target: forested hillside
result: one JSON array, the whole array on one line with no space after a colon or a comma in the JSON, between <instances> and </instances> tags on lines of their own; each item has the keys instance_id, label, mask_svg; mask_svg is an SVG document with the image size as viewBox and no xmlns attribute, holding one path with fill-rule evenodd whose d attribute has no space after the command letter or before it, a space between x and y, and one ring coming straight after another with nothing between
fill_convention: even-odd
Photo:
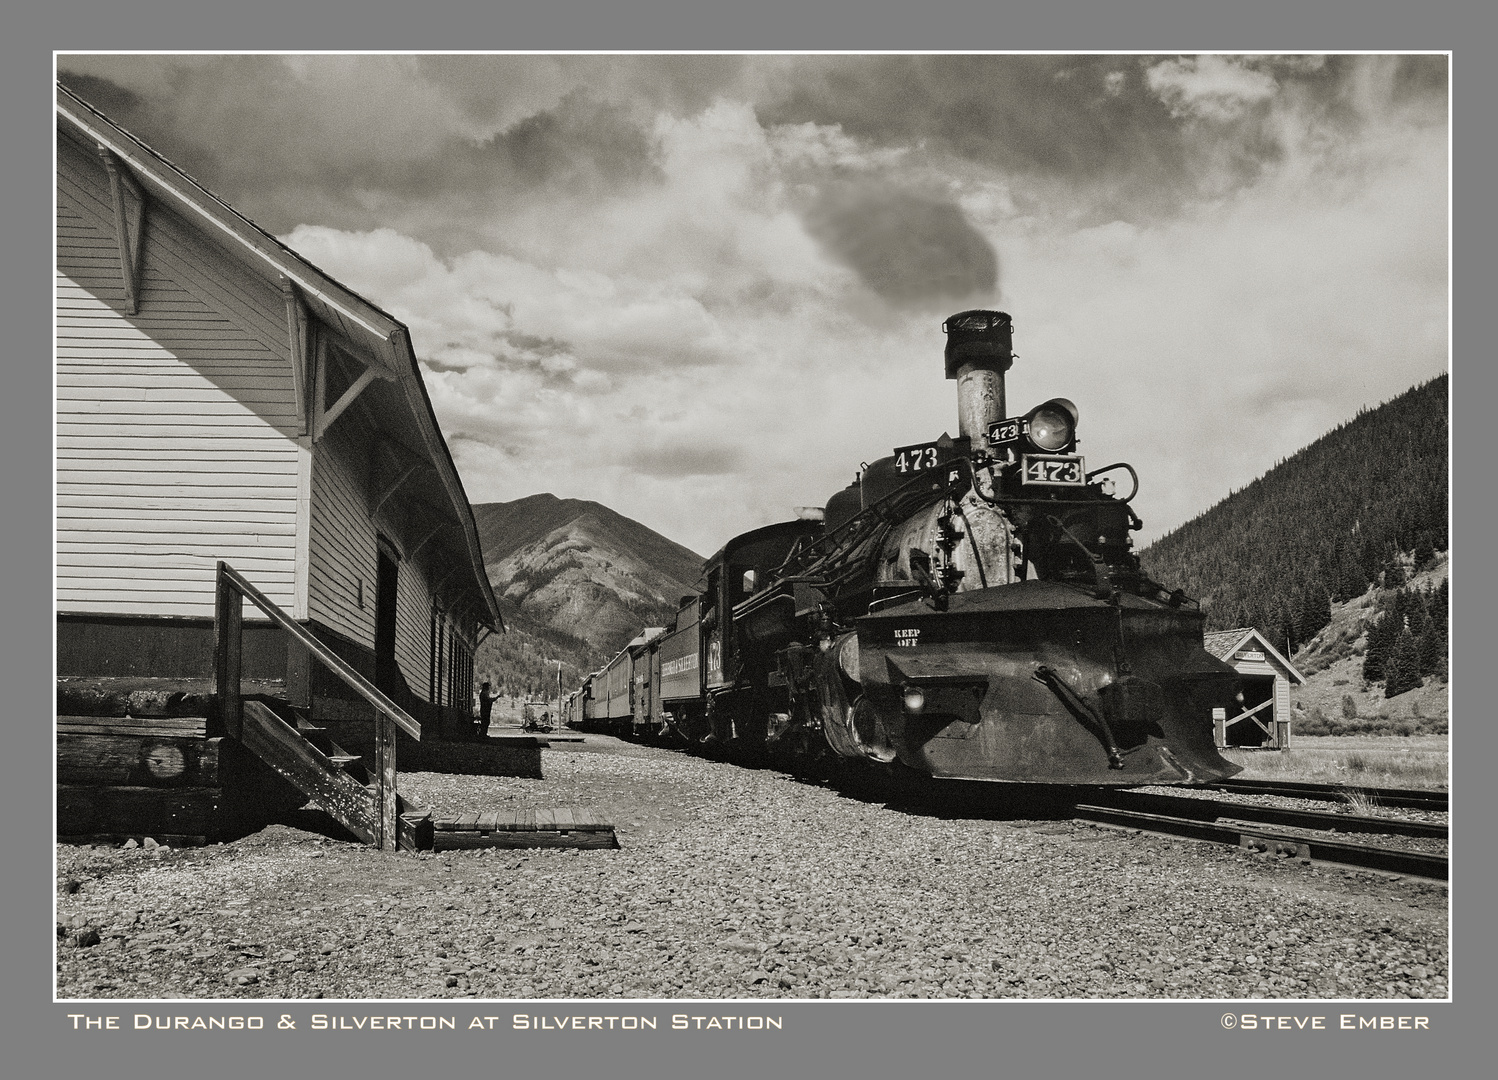
<instances>
[{"instance_id":1,"label":"forested hillside","mask_svg":"<svg viewBox=\"0 0 1498 1080\"><path fill-rule=\"evenodd\" d=\"M1208 615L1208 630L1253 626L1291 652L1328 625L1331 604L1362 595L1371 583L1402 585L1405 572L1395 555L1413 552L1415 570L1429 563L1434 553L1448 548L1448 376L1442 375L1356 417L1271 469L1268 473L1139 553L1149 575L1200 599Z\"/></svg>"}]
</instances>

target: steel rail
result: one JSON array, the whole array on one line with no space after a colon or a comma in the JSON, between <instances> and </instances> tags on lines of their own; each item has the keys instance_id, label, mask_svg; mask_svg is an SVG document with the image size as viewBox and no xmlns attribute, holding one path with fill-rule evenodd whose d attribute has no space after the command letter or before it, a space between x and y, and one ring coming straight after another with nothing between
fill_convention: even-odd
<instances>
[{"instance_id":1,"label":"steel rail","mask_svg":"<svg viewBox=\"0 0 1498 1080\"><path fill-rule=\"evenodd\" d=\"M1446 823L1278 807L1169 794L1119 790L1088 796L1093 801L1121 809L1206 820L1228 818L1317 830L1350 833L1367 833L1449 839L1449 831Z\"/></svg>"},{"instance_id":2,"label":"steel rail","mask_svg":"<svg viewBox=\"0 0 1498 1080\"><path fill-rule=\"evenodd\" d=\"M1212 822L1125 810L1104 806L1079 804L1073 809L1079 819L1146 831L1181 836L1329 862L1446 881L1449 873L1447 856L1331 840L1307 831L1266 828L1254 823L1228 820Z\"/></svg>"},{"instance_id":3,"label":"steel rail","mask_svg":"<svg viewBox=\"0 0 1498 1080\"><path fill-rule=\"evenodd\" d=\"M1449 792L1439 790L1369 787L1347 784L1322 784L1302 782L1232 778L1226 780L1193 786L1236 793L1271 794L1297 798L1320 799L1329 801L1348 802L1351 797L1364 796L1382 806L1443 811L1449 809Z\"/></svg>"}]
</instances>

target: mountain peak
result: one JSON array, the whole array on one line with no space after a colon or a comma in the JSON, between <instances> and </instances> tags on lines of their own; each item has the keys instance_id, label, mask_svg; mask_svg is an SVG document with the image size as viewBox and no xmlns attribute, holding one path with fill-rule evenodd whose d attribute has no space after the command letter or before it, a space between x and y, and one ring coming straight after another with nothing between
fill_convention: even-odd
<instances>
[{"instance_id":1,"label":"mountain peak","mask_svg":"<svg viewBox=\"0 0 1498 1080\"><path fill-rule=\"evenodd\" d=\"M597 502L540 493L509 502L480 504L473 506L487 573L496 594L519 610L531 624L585 642L598 656L609 656L647 622L658 624L674 614L679 597L693 590L704 562L703 557Z\"/></svg>"}]
</instances>

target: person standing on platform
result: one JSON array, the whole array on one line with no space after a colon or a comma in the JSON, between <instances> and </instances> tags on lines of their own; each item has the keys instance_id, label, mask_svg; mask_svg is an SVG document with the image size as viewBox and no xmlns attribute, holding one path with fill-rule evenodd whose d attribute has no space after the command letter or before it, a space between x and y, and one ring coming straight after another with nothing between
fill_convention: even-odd
<instances>
[{"instance_id":1,"label":"person standing on platform","mask_svg":"<svg viewBox=\"0 0 1498 1080\"><path fill-rule=\"evenodd\" d=\"M486 681L481 684L479 696L479 733L482 737L486 737L490 726L492 707L498 695L491 692L491 684Z\"/></svg>"}]
</instances>

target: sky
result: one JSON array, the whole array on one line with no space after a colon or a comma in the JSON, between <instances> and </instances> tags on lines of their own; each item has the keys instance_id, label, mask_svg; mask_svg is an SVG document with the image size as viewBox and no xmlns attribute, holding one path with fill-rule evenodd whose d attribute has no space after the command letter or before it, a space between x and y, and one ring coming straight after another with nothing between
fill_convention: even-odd
<instances>
[{"instance_id":1,"label":"sky","mask_svg":"<svg viewBox=\"0 0 1498 1080\"><path fill-rule=\"evenodd\" d=\"M472 503L507 501L539 493L598 501L705 555L739 533L823 504L868 461L957 429L955 383L943 379L944 317L967 308L998 307L1014 316L1016 361L1007 378L1011 416L1058 395L1074 400L1088 468L1126 460L1140 472L1141 545L1183 524L1344 421L1448 369L1448 58L1428 55L323 55L59 55L58 78L251 219L409 326L434 408Z\"/></svg>"}]
</instances>

